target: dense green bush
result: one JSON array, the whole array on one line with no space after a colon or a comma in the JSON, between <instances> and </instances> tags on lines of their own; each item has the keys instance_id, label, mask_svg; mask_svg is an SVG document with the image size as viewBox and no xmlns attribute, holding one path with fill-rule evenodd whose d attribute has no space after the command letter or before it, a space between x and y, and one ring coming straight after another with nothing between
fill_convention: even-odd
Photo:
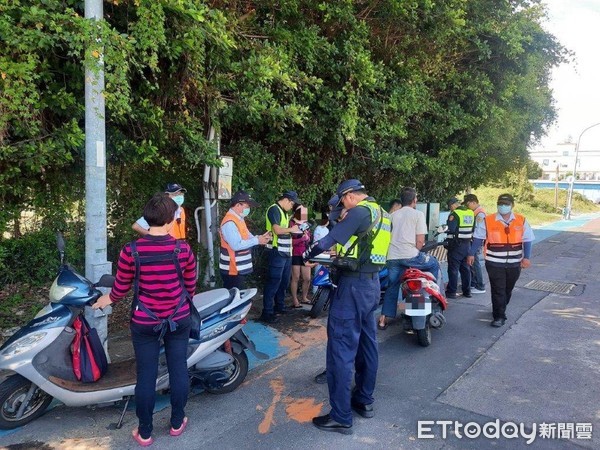
<instances>
[{"instance_id":1,"label":"dense green bush","mask_svg":"<svg viewBox=\"0 0 600 450\"><path fill-rule=\"evenodd\" d=\"M0 286L16 283L22 283L37 286L49 284L55 278L60 261L56 245L56 233L47 229L28 233L17 239L0 240ZM76 267L82 274L84 270L84 250L85 239L82 232L65 234L66 245L66 260Z\"/></svg>"}]
</instances>

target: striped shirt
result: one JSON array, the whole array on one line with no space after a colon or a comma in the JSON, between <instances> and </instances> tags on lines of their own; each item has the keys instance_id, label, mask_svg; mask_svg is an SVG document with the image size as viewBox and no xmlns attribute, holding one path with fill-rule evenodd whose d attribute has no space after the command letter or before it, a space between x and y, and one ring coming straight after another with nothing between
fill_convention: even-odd
<instances>
[{"instance_id":1,"label":"striped shirt","mask_svg":"<svg viewBox=\"0 0 600 450\"><path fill-rule=\"evenodd\" d=\"M161 319L166 319L171 315L179 303L182 291L176 269L173 263L172 256L177 241L170 235L156 236L147 235L135 241L140 256L151 256L164 255L164 261L142 264L140 268L139 291L139 301L141 302ZM110 299L115 303L123 299L132 287L135 273L135 264L130 245L126 244L121 251L119 258L115 283L110 293ZM181 241L179 259L184 279L185 287L190 296L194 296L196 281L196 261L190 247L186 242ZM154 325L159 323L151 318L137 307L133 312L132 321L144 325ZM189 316L189 302L185 302L173 319L177 321Z\"/></svg>"}]
</instances>

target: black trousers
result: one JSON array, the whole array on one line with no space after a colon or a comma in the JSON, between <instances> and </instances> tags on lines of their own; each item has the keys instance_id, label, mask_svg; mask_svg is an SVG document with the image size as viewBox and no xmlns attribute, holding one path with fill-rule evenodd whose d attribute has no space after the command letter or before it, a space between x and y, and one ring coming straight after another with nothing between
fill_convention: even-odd
<instances>
[{"instance_id":1,"label":"black trousers","mask_svg":"<svg viewBox=\"0 0 600 450\"><path fill-rule=\"evenodd\" d=\"M154 325L142 325L134 322L130 322L131 335L136 358L137 380L135 391L136 413L139 420L138 430L141 437L145 439L150 438L153 428L153 412L155 404L156 388L160 349L159 332L154 330ZM173 428L179 428L182 424L185 416L184 409L186 405L189 391L189 379L187 365L187 352L191 323L189 316L178 321L177 329L172 333L169 329L163 337L165 353L169 375L170 389L171 415L170 423Z\"/></svg>"},{"instance_id":2,"label":"black trousers","mask_svg":"<svg viewBox=\"0 0 600 450\"><path fill-rule=\"evenodd\" d=\"M513 289L520 275L521 271L520 265L515 267L499 266L492 265L486 261L486 268L490 281L493 316L494 320L506 319L505 311L507 306L510 301Z\"/></svg>"},{"instance_id":3,"label":"black trousers","mask_svg":"<svg viewBox=\"0 0 600 450\"><path fill-rule=\"evenodd\" d=\"M232 289L234 286L241 290L245 289L245 275L230 275L226 273L221 271L220 273L223 281L223 287L227 289Z\"/></svg>"}]
</instances>

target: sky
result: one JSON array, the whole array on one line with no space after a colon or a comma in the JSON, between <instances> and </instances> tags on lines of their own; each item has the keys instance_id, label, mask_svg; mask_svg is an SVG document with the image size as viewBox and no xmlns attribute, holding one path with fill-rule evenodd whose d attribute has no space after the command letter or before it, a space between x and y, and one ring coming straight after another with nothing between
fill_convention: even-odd
<instances>
[{"instance_id":1,"label":"sky","mask_svg":"<svg viewBox=\"0 0 600 450\"><path fill-rule=\"evenodd\" d=\"M541 143L544 147L567 141L570 136L572 142L576 142L583 130L589 126L600 122L600 0L542 0L547 5L549 19L544 25L545 29L554 35L562 45L574 53L574 61L568 64L564 64L554 69L551 83L558 115L555 125L548 129L548 136L542 139ZM600 150L600 125L587 131L581 136L580 151Z\"/></svg>"}]
</instances>

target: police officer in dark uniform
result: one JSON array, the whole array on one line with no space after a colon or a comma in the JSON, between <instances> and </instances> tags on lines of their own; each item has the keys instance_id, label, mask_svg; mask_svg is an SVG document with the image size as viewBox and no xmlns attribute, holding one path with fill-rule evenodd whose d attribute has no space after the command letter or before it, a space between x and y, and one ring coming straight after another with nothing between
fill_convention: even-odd
<instances>
[{"instance_id":1,"label":"police officer in dark uniform","mask_svg":"<svg viewBox=\"0 0 600 450\"><path fill-rule=\"evenodd\" d=\"M385 263L391 228L389 216L366 192L364 185L359 180L351 179L341 183L337 190L341 205L347 210L347 215L325 237L313 244L304 255L305 261L336 245L337 249L337 288L333 296L328 318L327 375L331 409L329 414L313 418L313 424L321 430L352 434L353 410L364 418L373 417L373 399L378 363L375 312L379 304L380 288L378 272ZM355 388L351 391L353 370L355 370Z\"/></svg>"},{"instance_id":2,"label":"police officer in dark uniform","mask_svg":"<svg viewBox=\"0 0 600 450\"><path fill-rule=\"evenodd\" d=\"M473 233L474 223L474 212L460 203L456 196L448 200L447 205L451 212L447 221L448 229L447 233L448 237L448 283L445 294L447 298L456 298L460 296L457 292L458 284L458 273L460 272L462 284L462 292L464 297L472 297L471 291L471 274L470 267L467 263L467 258Z\"/></svg>"}]
</instances>

